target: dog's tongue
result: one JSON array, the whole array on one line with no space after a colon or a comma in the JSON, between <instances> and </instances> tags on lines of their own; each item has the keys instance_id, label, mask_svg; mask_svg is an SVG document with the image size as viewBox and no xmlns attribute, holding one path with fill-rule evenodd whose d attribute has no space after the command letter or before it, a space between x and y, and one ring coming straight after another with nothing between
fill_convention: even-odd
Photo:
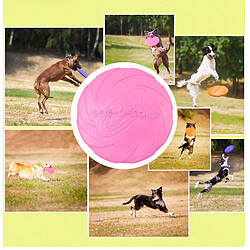
<instances>
[{"instance_id":1,"label":"dog's tongue","mask_svg":"<svg viewBox=\"0 0 250 250\"><path fill-rule=\"evenodd\" d=\"M52 173L52 175L55 171L56 170L52 167L45 167L45 171L49 172L47 173Z\"/></svg>"},{"instance_id":2,"label":"dog's tongue","mask_svg":"<svg viewBox=\"0 0 250 250\"><path fill-rule=\"evenodd\" d=\"M153 37L148 37L145 42L146 45L150 46L154 46L158 44L159 42L159 38L156 36L151 36Z\"/></svg>"}]
</instances>

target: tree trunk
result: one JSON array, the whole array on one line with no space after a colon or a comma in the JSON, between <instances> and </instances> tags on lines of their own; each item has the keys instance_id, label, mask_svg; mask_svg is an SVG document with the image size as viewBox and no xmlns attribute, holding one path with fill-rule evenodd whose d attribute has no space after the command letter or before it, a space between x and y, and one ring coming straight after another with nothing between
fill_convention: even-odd
<instances>
[{"instance_id":1,"label":"tree trunk","mask_svg":"<svg viewBox=\"0 0 250 250\"><path fill-rule=\"evenodd\" d=\"M236 96L237 89L236 91L237 87L236 77L234 77L233 80L233 96Z\"/></svg>"},{"instance_id":2,"label":"tree trunk","mask_svg":"<svg viewBox=\"0 0 250 250\"><path fill-rule=\"evenodd\" d=\"M183 56L179 55L178 62L178 74L182 74L183 69L182 64L182 57ZM182 40L180 40L180 49L182 46Z\"/></svg>"},{"instance_id":3,"label":"tree trunk","mask_svg":"<svg viewBox=\"0 0 250 250\"><path fill-rule=\"evenodd\" d=\"M143 23L143 21L142 18L140 23L141 29L141 36L144 36Z\"/></svg>"},{"instance_id":4,"label":"tree trunk","mask_svg":"<svg viewBox=\"0 0 250 250\"><path fill-rule=\"evenodd\" d=\"M91 53L91 57L93 57L97 47L99 38L100 28L97 28L97 30L95 42Z\"/></svg>"},{"instance_id":5,"label":"tree trunk","mask_svg":"<svg viewBox=\"0 0 250 250\"><path fill-rule=\"evenodd\" d=\"M182 74L183 69L182 66L182 56L180 55L178 59L178 73L179 75Z\"/></svg>"},{"instance_id":6,"label":"tree trunk","mask_svg":"<svg viewBox=\"0 0 250 250\"><path fill-rule=\"evenodd\" d=\"M88 30L88 34L87 47L87 56L89 60L90 58L90 41L91 37L90 28Z\"/></svg>"},{"instance_id":7,"label":"tree trunk","mask_svg":"<svg viewBox=\"0 0 250 250\"><path fill-rule=\"evenodd\" d=\"M11 32L9 40L9 44L7 45L12 46L14 35L14 29L12 29Z\"/></svg>"},{"instance_id":8,"label":"tree trunk","mask_svg":"<svg viewBox=\"0 0 250 250\"><path fill-rule=\"evenodd\" d=\"M124 17L120 16L120 35L123 35L123 18Z\"/></svg>"}]
</instances>

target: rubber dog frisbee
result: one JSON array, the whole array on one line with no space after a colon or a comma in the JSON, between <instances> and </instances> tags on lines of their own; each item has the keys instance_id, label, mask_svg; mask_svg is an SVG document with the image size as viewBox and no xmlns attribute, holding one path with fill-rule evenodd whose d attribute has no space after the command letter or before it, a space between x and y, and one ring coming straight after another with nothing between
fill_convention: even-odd
<instances>
[{"instance_id":1,"label":"rubber dog frisbee","mask_svg":"<svg viewBox=\"0 0 250 250\"><path fill-rule=\"evenodd\" d=\"M147 37L146 41L145 39L145 44L149 46L154 46L158 44L159 42L159 38L157 36L153 36L151 37Z\"/></svg>"},{"instance_id":2,"label":"rubber dog frisbee","mask_svg":"<svg viewBox=\"0 0 250 250\"><path fill-rule=\"evenodd\" d=\"M234 145L231 145L227 147L226 148L224 151L226 153L231 153L234 149L235 148Z\"/></svg>"},{"instance_id":3,"label":"rubber dog frisbee","mask_svg":"<svg viewBox=\"0 0 250 250\"><path fill-rule=\"evenodd\" d=\"M196 129L192 127L190 127L186 129L185 132L188 136L194 136L196 133Z\"/></svg>"},{"instance_id":4,"label":"rubber dog frisbee","mask_svg":"<svg viewBox=\"0 0 250 250\"><path fill-rule=\"evenodd\" d=\"M176 119L177 113L176 104L171 91L164 81L158 75L142 66L131 63L118 63L103 67L92 74L84 81L87 85L81 85L76 94L72 106L72 124L74 133L78 142L85 152L97 161L109 167L122 168L132 168L145 165L164 151L172 139L176 126Z\"/></svg>"},{"instance_id":5,"label":"rubber dog frisbee","mask_svg":"<svg viewBox=\"0 0 250 250\"><path fill-rule=\"evenodd\" d=\"M88 74L83 70L79 68L77 68L77 70L80 74L86 78L88 77Z\"/></svg>"},{"instance_id":6,"label":"rubber dog frisbee","mask_svg":"<svg viewBox=\"0 0 250 250\"><path fill-rule=\"evenodd\" d=\"M228 88L224 86L214 86L208 89L208 94L215 97L220 97L226 95L228 92Z\"/></svg>"},{"instance_id":7,"label":"rubber dog frisbee","mask_svg":"<svg viewBox=\"0 0 250 250\"><path fill-rule=\"evenodd\" d=\"M49 172L47 173L52 173L52 175L55 171L56 170L52 167L45 167L45 171Z\"/></svg>"}]
</instances>

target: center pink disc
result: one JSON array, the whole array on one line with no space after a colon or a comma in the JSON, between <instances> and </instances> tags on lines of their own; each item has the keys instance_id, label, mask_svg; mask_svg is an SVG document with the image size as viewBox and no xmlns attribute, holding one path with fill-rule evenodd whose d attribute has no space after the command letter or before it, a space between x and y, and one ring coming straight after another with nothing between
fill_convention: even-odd
<instances>
[{"instance_id":1,"label":"center pink disc","mask_svg":"<svg viewBox=\"0 0 250 250\"><path fill-rule=\"evenodd\" d=\"M83 90L78 100L77 107L77 128L82 139L87 146L99 157L113 163L136 163L144 160L152 156L167 141L173 126L173 112L173 107L171 99L166 89L150 74L142 70L135 68L122 68L116 67L103 72L96 76ZM95 159L94 155L89 156Z\"/></svg>"}]
</instances>

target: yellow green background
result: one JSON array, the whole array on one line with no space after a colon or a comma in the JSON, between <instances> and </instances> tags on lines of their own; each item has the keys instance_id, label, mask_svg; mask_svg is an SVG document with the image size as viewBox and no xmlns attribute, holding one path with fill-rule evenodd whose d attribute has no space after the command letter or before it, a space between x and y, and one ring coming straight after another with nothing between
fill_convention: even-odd
<instances>
[{"instance_id":1,"label":"yellow green background","mask_svg":"<svg viewBox=\"0 0 250 250\"><path fill-rule=\"evenodd\" d=\"M73 0L69 1L61 0L4 0L3 23L4 27L18 26L45 27L99 27L104 25L104 14L116 13L131 14L175 14L175 35L245 35L245 2L241 0L211 0L207 1L201 0L160 0L154 1L150 0L122 0L97 0L93 1ZM3 232L4 246L245 246L245 213L190 213L190 238L162 238L158 240L150 238L118 238L88 238L88 213L4 213L3 218L4 228Z\"/></svg>"}]
</instances>

